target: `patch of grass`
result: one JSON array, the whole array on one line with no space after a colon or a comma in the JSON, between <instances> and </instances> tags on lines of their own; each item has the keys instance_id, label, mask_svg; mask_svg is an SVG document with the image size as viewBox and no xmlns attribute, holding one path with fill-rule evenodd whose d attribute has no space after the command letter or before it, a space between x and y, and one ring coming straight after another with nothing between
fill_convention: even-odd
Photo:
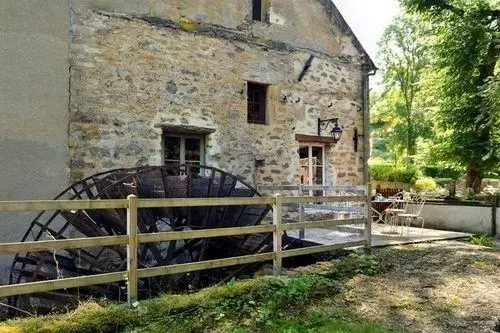
<instances>
[{"instance_id":1,"label":"patch of grass","mask_svg":"<svg viewBox=\"0 0 500 333\"><path fill-rule=\"evenodd\" d=\"M477 234L469 236L468 241L470 243L474 245L484 246L487 247L493 247L493 237L492 237L488 235L478 235Z\"/></svg>"},{"instance_id":2,"label":"patch of grass","mask_svg":"<svg viewBox=\"0 0 500 333\"><path fill-rule=\"evenodd\" d=\"M337 280L341 280L348 279L358 274L364 274L362 275L372 276L378 274L382 270L386 268L380 261L380 260L373 256L362 255L356 254L351 254L334 265L330 272L325 275L328 277Z\"/></svg>"},{"instance_id":3,"label":"patch of grass","mask_svg":"<svg viewBox=\"0 0 500 333\"><path fill-rule=\"evenodd\" d=\"M180 332L317 332L402 332L377 323L368 322L351 314L345 315L345 309L339 309L340 316L332 315L332 309L321 308L322 300L337 296L348 279L359 273L373 275L380 271L380 263L372 256L353 255L336 262L333 269L304 273L292 277L274 278L263 278L241 281L231 280L227 285L203 289L196 293L184 295L167 295L154 299L141 301L139 306L134 309L122 304L90 302L84 303L76 310L67 314L11 320L0 325L0 332Z\"/></svg>"}]
</instances>

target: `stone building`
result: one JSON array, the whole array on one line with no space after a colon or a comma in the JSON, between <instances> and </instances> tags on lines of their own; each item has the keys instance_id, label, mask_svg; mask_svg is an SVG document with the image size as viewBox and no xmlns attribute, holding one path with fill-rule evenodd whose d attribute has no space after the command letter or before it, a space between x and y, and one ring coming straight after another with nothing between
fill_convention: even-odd
<instances>
[{"instance_id":1,"label":"stone building","mask_svg":"<svg viewBox=\"0 0 500 333\"><path fill-rule=\"evenodd\" d=\"M40 7L28 6L26 1L6 0L0 4L3 28L0 32L2 51L1 131L2 173L0 180L3 190L0 200L50 198L68 183L97 172L114 168L181 162L211 165L240 176L254 185L313 183L318 184L362 184L364 180L368 79L374 65L331 0L126 0L81 0L40 2ZM326 129L318 136L318 119L337 118L344 131L341 140L335 144Z\"/></svg>"},{"instance_id":2,"label":"stone building","mask_svg":"<svg viewBox=\"0 0 500 333\"><path fill-rule=\"evenodd\" d=\"M72 23L69 136L70 178L79 179L100 170L138 165L182 162L208 164L240 176L252 184L297 184L301 181L319 184L362 184L364 168L363 136L366 107L367 75L375 67L333 4L330 0L252 0L194 1L96 0L90 1L74 1ZM318 136L318 119L337 118L344 129L342 139L335 145L325 132Z\"/></svg>"},{"instance_id":3,"label":"stone building","mask_svg":"<svg viewBox=\"0 0 500 333\"><path fill-rule=\"evenodd\" d=\"M363 184L366 179L365 165L368 154L366 142L368 77L374 69L374 65L334 5L330 0L54 0L1 0L0 6L0 200L51 199L71 182L100 171L116 168L179 162L211 165L240 176L254 185L313 183L336 184ZM0 214L2 241L19 240L33 214ZM318 136L318 120L336 118L343 129L342 139L336 144L330 139L326 129ZM0 257L0 280L9 269L10 258Z\"/></svg>"}]
</instances>

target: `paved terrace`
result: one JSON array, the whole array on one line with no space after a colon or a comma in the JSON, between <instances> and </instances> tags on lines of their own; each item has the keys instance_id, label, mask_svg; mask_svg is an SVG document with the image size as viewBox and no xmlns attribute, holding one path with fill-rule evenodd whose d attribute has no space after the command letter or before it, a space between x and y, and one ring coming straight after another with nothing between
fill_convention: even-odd
<instances>
[{"instance_id":1,"label":"paved terrace","mask_svg":"<svg viewBox=\"0 0 500 333\"><path fill-rule=\"evenodd\" d=\"M384 224L372 223L372 246L378 247L426 242L432 241L456 239L468 237L471 234L467 233L420 228L416 227L404 228L403 236L401 236L401 227L392 227ZM363 238L363 225L347 225L329 228L313 229L309 229L305 230L305 240L322 245L327 245L362 240ZM295 231L287 231L287 234L292 237L299 238L299 230Z\"/></svg>"}]
</instances>

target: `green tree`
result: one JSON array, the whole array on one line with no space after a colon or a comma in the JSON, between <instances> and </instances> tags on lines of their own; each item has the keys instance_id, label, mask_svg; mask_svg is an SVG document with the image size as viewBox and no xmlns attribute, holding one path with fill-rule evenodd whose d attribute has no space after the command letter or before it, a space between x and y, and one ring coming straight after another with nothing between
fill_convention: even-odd
<instances>
[{"instance_id":1,"label":"green tree","mask_svg":"<svg viewBox=\"0 0 500 333\"><path fill-rule=\"evenodd\" d=\"M381 94L373 93L371 99L375 102L371 109L371 124L372 156L378 158L390 161L396 168L400 162L405 150L407 129L405 119L405 108L403 104L401 95L398 91L390 90Z\"/></svg>"},{"instance_id":2,"label":"green tree","mask_svg":"<svg viewBox=\"0 0 500 333\"><path fill-rule=\"evenodd\" d=\"M397 16L386 29L379 44L380 48L379 56L381 61L381 70L385 92L381 100L383 103L385 98L391 99L393 115L399 119L392 123L394 136L390 136L394 148L399 147L404 142L403 146L406 150L406 166L412 163L411 156L416 155L416 143L418 136L422 134L418 127L416 119L423 110L415 110L415 100L420 90L419 80L428 62L425 38L428 33L425 26L413 16L407 15ZM404 141L394 142L401 139L401 131L404 131Z\"/></svg>"},{"instance_id":3,"label":"green tree","mask_svg":"<svg viewBox=\"0 0 500 333\"><path fill-rule=\"evenodd\" d=\"M485 172L499 167L500 159L500 143L499 124L500 120L499 99L499 79L497 67L500 54L500 35L499 31L500 17L499 2L486 0L400 0L406 9L413 13L419 13L421 18L431 25L435 35L433 39L433 71L440 73L440 82L436 82L435 87L439 97L437 101L439 125L440 129L434 154L442 160L456 163L467 168L467 186L479 193Z\"/></svg>"}]
</instances>

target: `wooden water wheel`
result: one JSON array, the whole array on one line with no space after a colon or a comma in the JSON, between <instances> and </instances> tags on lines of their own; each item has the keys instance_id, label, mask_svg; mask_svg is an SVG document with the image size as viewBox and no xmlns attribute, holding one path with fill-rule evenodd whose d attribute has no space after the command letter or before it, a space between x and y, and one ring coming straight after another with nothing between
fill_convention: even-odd
<instances>
[{"instance_id":1,"label":"wooden water wheel","mask_svg":"<svg viewBox=\"0 0 500 333\"><path fill-rule=\"evenodd\" d=\"M195 198L218 197L249 197L260 196L257 191L239 178L213 167L182 165L161 166L114 170L94 175L71 185L58 195L54 200L111 199L122 199L133 193L141 198ZM19 253L15 255L11 268L9 284L13 284L120 271L126 269L126 246L112 246L39 252ZM272 251L272 234L262 234L142 244L138 248L139 268L161 266ZM250 206L157 208L138 209L138 232L147 233L258 225L272 208L266 205ZM42 211L32 221L21 241L28 241L121 235L126 234L126 209L108 209L106 210ZM117 300L126 300L126 290L123 282L114 284L84 287L12 297L8 300L11 306L21 308L36 308L40 311L49 310L75 300L89 298L103 298ZM200 272L143 279L139 281L139 295L144 298L166 291L181 290L219 282L244 271L246 266L239 266Z\"/></svg>"}]
</instances>

